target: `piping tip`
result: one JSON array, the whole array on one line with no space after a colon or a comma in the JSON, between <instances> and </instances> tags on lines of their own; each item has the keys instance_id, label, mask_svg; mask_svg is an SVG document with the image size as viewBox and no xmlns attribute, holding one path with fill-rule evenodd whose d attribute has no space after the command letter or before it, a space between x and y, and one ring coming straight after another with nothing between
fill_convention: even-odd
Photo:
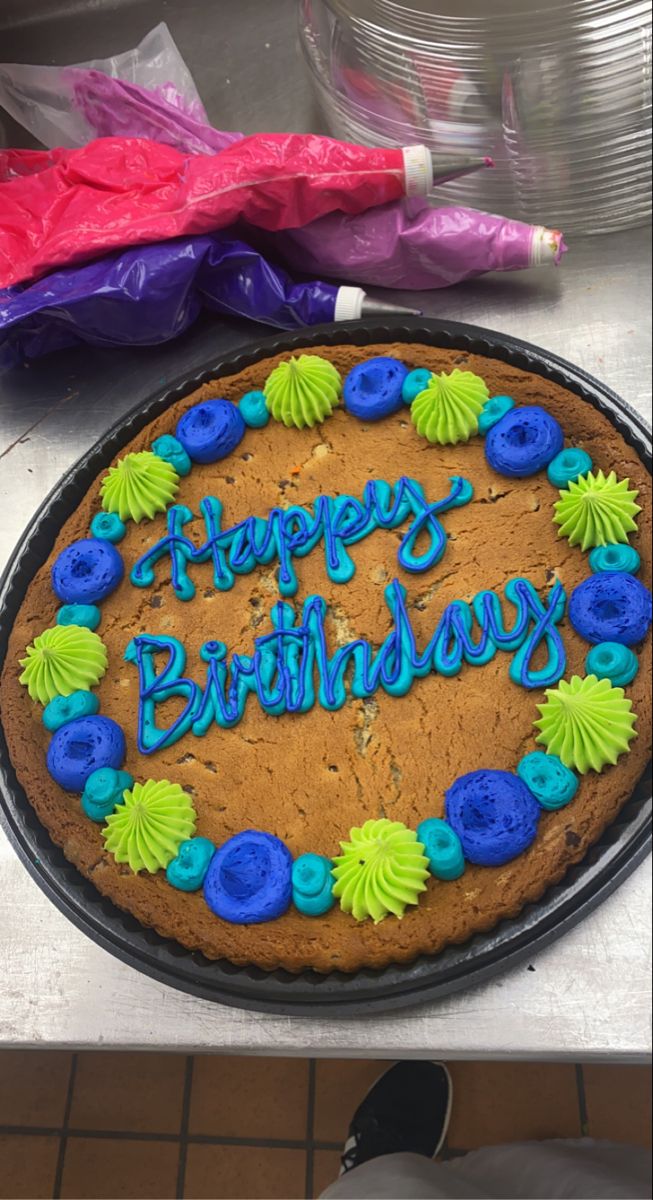
<instances>
[{"instance_id":1,"label":"piping tip","mask_svg":"<svg viewBox=\"0 0 653 1200\"><path fill-rule=\"evenodd\" d=\"M361 317L388 314L409 316L421 316L423 311L416 309L407 307L365 296L362 302L361 311Z\"/></svg>"},{"instance_id":2,"label":"piping tip","mask_svg":"<svg viewBox=\"0 0 653 1200\"><path fill-rule=\"evenodd\" d=\"M447 155L431 151L431 157L433 169L433 187L488 167L494 167L494 160L489 156Z\"/></svg>"}]
</instances>

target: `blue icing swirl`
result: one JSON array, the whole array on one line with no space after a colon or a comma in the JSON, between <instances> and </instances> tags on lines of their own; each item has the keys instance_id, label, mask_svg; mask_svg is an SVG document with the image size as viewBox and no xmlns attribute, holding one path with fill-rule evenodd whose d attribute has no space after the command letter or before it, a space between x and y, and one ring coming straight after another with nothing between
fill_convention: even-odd
<instances>
[{"instance_id":1,"label":"blue icing swirl","mask_svg":"<svg viewBox=\"0 0 653 1200\"><path fill-rule=\"evenodd\" d=\"M456 880L464 873L465 865L462 844L458 835L447 822L437 818L427 818L417 826L417 839L424 845L424 852L429 861L430 872L437 878L446 881Z\"/></svg>"},{"instance_id":2,"label":"blue icing swirl","mask_svg":"<svg viewBox=\"0 0 653 1200\"><path fill-rule=\"evenodd\" d=\"M529 847L535 839L541 809L535 797L518 776L502 770L479 770L459 777L445 793L445 818L459 836L467 860L480 866L499 866L512 860Z\"/></svg>"},{"instance_id":3,"label":"blue icing swirl","mask_svg":"<svg viewBox=\"0 0 653 1200\"><path fill-rule=\"evenodd\" d=\"M616 642L603 642L592 647L586 658L586 674L594 675L599 679L608 678L614 687L626 687L634 680L639 670L639 661L634 651L627 646Z\"/></svg>"},{"instance_id":4,"label":"blue icing swirl","mask_svg":"<svg viewBox=\"0 0 653 1200\"><path fill-rule=\"evenodd\" d=\"M91 773L86 780L81 799L81 807L86 816L98 823L104 823L108 815L113 812L117 805L122 802L124 791L132 788L135 779L130 773L109 766L99 768Z\"/></svg>"},{"instance_id":5,"label":"blue icing swirl","mask_svg":"<svg viewBox=\"0 0 653 1200\"><path fill-rule=\"evenodd\" d=\"M126 533L126 525L120 518L117 513L99 512L94 517L91 522L90 531L93 538L103 539L112 543L116 543L122 540Z\"/></svg>"},{"instance_id":6,"label":"blue icing swirl","mask_svg":"<svg viewBox=\"0 0 653 1200\"><path fill-rule=\"evenodd\" d=\"M488 431L485 443L485 452L488 463L497 472L510 478L526 477L538 472L548 465L564 446L564 436L561 426L550 414L539 406L513 408Z\"/></svg>"},{"instance_id":7,"label":"blue icing swirl","mask_svg":"<svg viewBox=\"0 0 653 1200\"><path fill-rule=\"evenodd\" d=\"M385 590L385 599L393 619L393 627L378 650L361 638L329 652L325 632L326 602L318 595L305 600L300 618L291 606L279 601L270 612L274 631L256 638L253 655L233 654L229 663L226 644L216 640L205 642L199 654L206 667L206 687L185 676L186 650L176 638L139 634L128 645L124 657L137 666L139 677L138 748L143 755L173 744L189 730L202 737L215 721L222 728L234 727L242 718L249 695L253 693L269 715L308 711L317 702L331 712L343 706L347 698L348 677L351 670L350 693L357 698L369 697L380 687L389 695L403 696L415 680L432 672L454 676L465 662L482 666L499 650L517 652L509 672L524 687L551 686L565 673L565 649L556 627L564 612L565 592L557 583L544 603L528 580L516 579L506 584L505 597L516 609L512 623L505 619L498 595L488 591L477 594L471 607L460 600L447 606L426 649L419 651L406 604L406 589L395 579ZM185 703L168 730L157 727L157 706L173 696L181 697ZM541 644L547 647L546 663L537 669L531 663ZM157 656L166 655L163 667L157 670Z\"/></svg>"},{"instance_id":8,"label":"blue icing swirl","mask_svg":"<svg viewBox=\"0 0 653 1200\"><path fill-rule=\"evenodd\" d=\"M646 636L651 622L652 612L651 593L640 581L630 574L615 572L604 572L591 576L576 587L571 595L569 603L569 619L579 635L591 643L614 642L630 646L642 640Z\"/></svg>"},{"instance_id":9,"label":"blue icing swirl","mask_svg":"<svg viewBox=\"0 0 653 1200\"><path fill-rule=\"evenodd\" d=\"M295 906L303 915L314 916L322 915L329 911L335 902L332 892L334 880L332 874L332 861L324 856L311 853L307 853L300 856L293 862L291 875L292 887L292 899Z\"/></svg>"},{"instance_id":10,"label":"blue icing swirl","mask_svg":"<svg viewBox=\"0 0 653 1200\"><path fill-rule=\"evenodd\" d=\"M270 420L270 413L268 409L265 394L261 391L254 390L247 393L240 399L238 406L242 417L246 425L251 428L264 428Z\"/></svg>"},{"instance_id":11,"label":"blue icing swirl","mask_svg":"<svg viewBox=\"0 0 653 1200\"><path fill-rule=\"evenodd\" d=\"M203 884L212 858L215 852L215 845L208 839L201 837L194 837L181 843L177 856L170 862L166 870L166 877L169 883L179 890L187 892L197 891Z\"/></svg>"},{"instance_id":12,"label":"blue icing swirl","mask_svg":"<svg viewBox=\"0 0 653 1200\"><path fill-rule=\"evenodd\" d=\"M176 436L191 459L198 464L210 464L226 457L233 452L245 433L246 426L238 407L225 399L216 399L202 402L189 409L179 420L176 430Z\"/></svg>"},{"instance_id":13,"label":"blue icing swirl","mask_svg":"<svg viewBox=\"0 0 653 1200\"><path fill-rule=\"evenodd\" d=\"M273 834L249 830L237 834L229 839L214 854L204 881L204 897L208 906L218 917L235 924L257 924L276 919L286 912L292 900L292 856L282 841Z\"/></svg>"},{"instance_id":14,"label":"blue icing swirl","mask_svg":"<svg viewBox=\"0 0 653 1200\"><path fill-rule=\"evenodd\" d=\"M478 430L481 435L486 435L490 429L500 421L509 411L515 407L515 403L513 399L506 395L498 395L488 399L484 405L482 410L478 418Z\"/></svg>"},{"instance_id":15,"label":"blue icing swirl","mask_svg":"<svg viewBox=\"0 0 653 1200\"><path fill-rule=\"evenodd\" d=\"M173 467L179 477L186 477L190 472L192 468L191 458L177 437L170 434L164 434L157 438L152 444L151 448L153 453Z\"/></svg>"},{"instance_id":16,"label":"blue icing swirl","mask_svg":"<svg viewBox=\"0 0 653 1200\"><path fill-rule=\"evenodd\" d=\"M547 476L549 481L555 488L562 489L567 488L570 482L575 482L581 475L585 475L592 470L593 463L589 454L581 448L570 447L562 450L550 462L547 469Z\"/></svg>"},{"instance_id":17,"label":"blue icing swirl","mask_svg":"<svg viewBox=\"0 0 653 1200\"><path fill-rule=\"evenodd\" d=\"M125 738L122 729L110 718L95 715L76 719L63 725L54 733L47 752L47 767L53 779L66 791L83 792L88 777L98 768L106 766L117 768L122 767L126 752Z\"/></svg>"},{"instance_id":18,"label":"blue icing swirl","mask_svg":"<svg viewBox=\"0 0 653 1200\"><path fill-rule=\"evenodd\" d=\"M429 369L423 368L418 368L411 371L404 377L401 394L403 403L407 405L412 404L413 400L424 390L426 389L433 374Z\"/></svg>"},{"instance_id":19,"label":"blue icing swirl","mask_svg":"<svg viewBox=\"0 0 653 1200\"><path fill-rule=\"evenodd\" d=\"M589 565L593 573L604 573L617 572L635 574L639 571L641 564L641 558L636 549L628 544L614 544L596 547L589 553Z\"/></svg>"},{"instance_id":20,"label":"blue icing swirl","mask_svg":"<svg viewBox=\"0 0 653 1200\"><path fill-rule=\"evenodd\" d=\"M62 606L58 611L56 617L56 624L64 626L73 625L87 628L93 631L97 629L101 620L101 611L96 605L86 604L68 604Z\"/></svg>"},{"instance_id":21,"label":"blue icing swirl","mask_svg":"<svg viewBox=\"0 0 653 1200\"><path fill-rule=\"evenodd\" d=\"M51 569L52 586L58 598L65 603L94 604L104 599L114 591L123 578L124 566L121 555L112 543L103 539L81 539L73 543L60 552Z\"/></svg>"},{"instance_id":22,"label":"blue icing swirl","mask_svg":"<svg viewBox=\"0 0 653 1200\"><path fill-rule=\"evenodd\" d=\"M556 755L535 751L523 757L517 767L517 773L544 809L553 810L566 806L575 796L579 786L579 780L573 771L566 767Z\"/></svg>"},{"instance_id":23,"label":"blue icing swirl","mask_svg":"<svg viewBox=\"0 0 653 1200\"><path fill-rule=\"evenodd\" d=\"M66 724L81 717L96 715L100 707L99 698L92 691L78 690L64 697L58 696L48 703L42 712L42 720L45 727L49 732L53 733Z\"/></svg>"},{"instance_id":24,"label":"blue icing swirl","mask_svg":"<svg viewBox=\"0 0 653 1200\"><path fill-rule=\"evenodd\" d=\"M356 364L347 375L343 385L343 398L346 409L360 420L375 422L396 412L403 406L402 390L403 384L409 369L398 359L385 356L379 356Z\"/></svg>"}]
</instances>

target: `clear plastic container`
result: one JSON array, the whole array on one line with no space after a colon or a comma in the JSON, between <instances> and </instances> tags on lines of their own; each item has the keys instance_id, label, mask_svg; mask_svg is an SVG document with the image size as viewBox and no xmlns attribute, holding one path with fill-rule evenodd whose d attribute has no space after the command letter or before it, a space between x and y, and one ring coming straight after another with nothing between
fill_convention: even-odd
<instances>
[{"instance_id":1,"label":"clear plastic container","mask_svg":"<svg viewBox=\"0 0 653 1200\"><path fill-rule=\"evenodd\" d=\"M463 203L574 232L599 233L646 222L651 212L651 6L649 0L556 0L548 6L523 0L300 0L300 38L329 131L344 139L394 146L423 141L433 149L493 155L497 169L468 176L437 190L441 201Z\"/></svg>"}]
</instances>

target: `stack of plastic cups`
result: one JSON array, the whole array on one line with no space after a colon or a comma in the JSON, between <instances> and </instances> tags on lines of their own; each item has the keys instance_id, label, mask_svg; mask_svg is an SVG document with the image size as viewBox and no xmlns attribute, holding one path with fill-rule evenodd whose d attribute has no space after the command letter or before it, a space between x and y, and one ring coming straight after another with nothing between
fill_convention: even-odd
<instances>
[{"instance_id":1,"label":"stack of plastic cups","mask_svg":"<svg viewBox=\"0 0 653 1200\"><path fill-rule=\"evenodd\" d=\"M651 213L650 162L651 98L651 7L647 0L556 0L548 6L525 4L520 0L410 0L300 0L300 30L302 43L323 113L333 134L347 139L389 145L422 142L439 151L491 152L497 171L456 181L437 191L439 201L461 203L514 216L534 224L555 224L570 232L601 232L645 222Z\"/></svg>"}]
</instances>

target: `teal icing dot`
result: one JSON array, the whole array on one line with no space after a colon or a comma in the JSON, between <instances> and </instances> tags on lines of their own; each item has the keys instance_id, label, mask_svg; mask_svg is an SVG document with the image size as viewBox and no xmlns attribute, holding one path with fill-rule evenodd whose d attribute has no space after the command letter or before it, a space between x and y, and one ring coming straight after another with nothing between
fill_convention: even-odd
<instances>
[{"instance_id":1,"label":"teal icing dot","mask_svg":"<svg viewBox=\"0 0 653 1200\"><path fill-rule=\"evenodd\" d=\"M185 477L190 473L192 466L190 457L180 441L174 435L166 434L156 439L152 444L151 449L157 456L172 465L180 477Z\"/></svg>"},{"instance_id":2,"label":"teal icing dot","mask_svg":"<svg viewBox=\"0 0 653 1200\"><path fill-rule=\"evenodd\" d=\"M496 424L515 406L515 401L510 397L506 395L499 395L490 398L486 401L478 418L478 427L480 435L484 435Z\"/></svg>"},{"instance_id":3,"label":"teal icing dot","mask_svg":"<svg viewBox=\"0 0 653 1200\"><path fill-rule=\"evenodd\" d=\"M436 878L447 881L455 880L464 873L465 863L461 841L454 829L445 821L437 818L427 818L417 826L417 839L424 845L424 852L429 861L430 871Z\"/></svg>"},{"instance_id":4,"label":"teal icing dot","mask_svg":"<svg viewBox=\"0 0 653 1200\"><path fill-rule=\"evenodd\" d=\"M635 548L627 544L612 544L608 545L595 547L589 555L589 565L593 573L618 572L633 574L637 573L641 564L641 557Z\"/></svg>"},{"instance_id":5,"label":"teal icing dot","mask_svg":"<svg viewBox=\"0 0 653 1200\"><path fill-rule=\"evenodd\" d=\"M261 428L267 425L270 419L270 415L267 405L265 396L263 392L254 390L243 395L238 404L241 415L246 425L251 428Z\"/></svg>"},{"instance_id":6,"label":"teal icing dot","mask_svg":"<svg viewBox=\"0 0 653 1200\"><path fill-rule=\"evenodd\" d=\"M196 891L202 886L210 864L216 849L215 845L208 839L201 837L194 837L181 843L176 857L171 861L166 869L166 879L174 887L181 891L188 892Z\"/></svg>"},{"instance_id":7,"label":"teal icing dot","mask_svg":"<svg viewBox=\"0 0 653 1200\"><path fill-rule=\"evenodd\" d=\"M547 470L547 476L550 483L558 489L566 488L570 482L575 481L581 476L591 471L593 464L591 457L586 451L576 447L569 447L559 452L549 464Z\"/></svg>"},{"instance_id":8,"label":"teal icing dot","mask_svg":"<svg viewBox=\"0 0 653 1200\"><path fill-rule=\"evenodd\" d=\"M47 704L43 711L42 720L45 727L49 732L54 733L64 725L81 717L92 716L98 713L100 706L99 698L90 691L78 690L65 697L57 696Z\"/></svg>"},{"instance_id":9,"label":"teal icing dot","mask_svg":"<svg viewBox=\"0 0 653 1200\"><path fill-rule=\"evenodd\" d=\"M614 642L603 642L592 647L586 658L586 673L595 675L598 679L609 679L614 687L625 687L635 679L639 669L639 661L634 651L627 646Z\"/></svg>"},{"instance_id":10,"label":"teal icing dot","mask_svg":"<svg viewBox=\"0 0 653 1200\"><path fill-rule=\"evenodd\" d=\"M564 765L556 755L537 751L523 757L517 767L517 773L543 808L550 810L555 810L565 806L573 799L578 789L579 781L574 772Z\"/></svg>"},{"instance_id":11,"label":"teal icing dot","mask_svg":"<svg viewBox=\"0 0 653 1200\"><path fill-rule=\"evenodd\" d=\"M402 386L402 399L405 404L410 405L419 394L427 388L433 374L429 369L423 368L419 368L411 371L405 376Z\"/></svg>"},{"instance_id":12,"label":"teal icing dot","mask_svg":"<svg viewBox=\"0 0 653 1200\"><path fill-rule=\"evenodd\" d=\"M98 823L103 823L106 819L122 801L124 792L133 786L134 778L130 773L110 767L102 767L91 773L85 784L81 799L81 807L86 816Z\"/></svg>"},{"instance_id":13,"label":"teal icing dot","mask_svg":"<svg viewBox=\"0 0 653 1200\"><path fill-rule=\"evenodd\" d=\"M56 624L63 626L74 625L94 630L99 626L101 618L101 611L96 605L88 604L66 604L59 609L56 616Z\"/></svg>"},{"instance_id":14,"label":"teal icing dot","mask_svg":"<svg viewBox=\"0 0 653 1200\"><path fill-rule=\"evenodd\" d=\"M292 886L292 898L296 908L305 915L318 916L328 912L334 904L334 898L332 894L333 881L331 859L311 853L300 855L293 863L291 876Z\"/></svg>"},{"instance_id":15,"label":"teal icing dot","mask_svg":"<svg viewBox=\"0 0 653 1200\"><path fill-rule=\"evenodd\" d=\"M100 512L91 520L90 530L92 537L111 542L116 543L122 540L126 533L126 525L116 513Z\"/></svg>"}]
</instances>

